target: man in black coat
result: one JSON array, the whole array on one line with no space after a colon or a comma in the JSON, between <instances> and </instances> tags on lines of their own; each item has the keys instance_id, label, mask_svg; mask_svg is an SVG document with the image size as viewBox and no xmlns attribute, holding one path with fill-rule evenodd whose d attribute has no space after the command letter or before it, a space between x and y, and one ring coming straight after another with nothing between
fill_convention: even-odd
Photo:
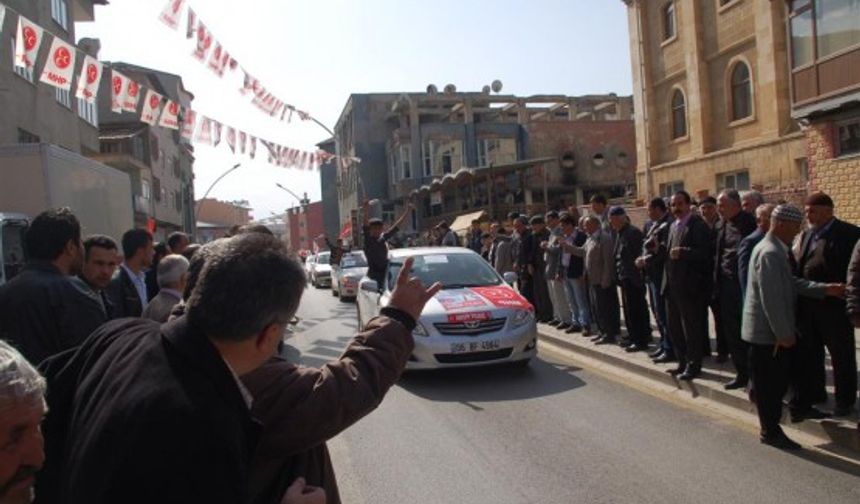
<instances>
[{"instance_id":1,"label":"man in black coat","mask_svg":"<svg viewBox=\"0 0 860 504\"><path fill-rule=\"evenodd\" d=\"M826 400L825 346L830 354L834 376L836 406L834 412L835 416L844 416L850 413L857 399L857 366L854 331L847 314L845 299L831 297L819 300L802 297L798 299L797 318L800 335L796 354L798 366L794 373L796 394L791 405L792 421L801 421L807 418L821 418L827 415L812 406ZM823 192L809 195L805 205L806 216L810 227L801 233L793 245L791 254L795 275L804 279L824 283L844 283L854 245L860 240L860 228L835 218L833 200Z\"/></svg>"},{"instance_id":2,"label":"man in black coat","mask_svg":"<svg viewBox=\"0 0 860 504\"><path fill-rule=\"evenodd\" d=\"M528 226L528 219L523 216L518 216L513 222L514 232L512 238L512 254L513 252L515 270L518 275L518 279L517 283L520 294L525 298L533 305L535 305L534 290L534 280L529 268L530 256L530 245L532 241L531 231Z\"/></svg>"},{"instance_id":3,"label":"man in black coat","mask_svg":"<svg viewBox=\"0 0 860 504\"><path fill-rule=\"evenodd\" d=\"M625 321L630 343L624 348L628 352L635 352L647 350L651 337L651 330L646 297L646 289L643 275L640 269L636 267L636 261L642 250L644 238L642 231L630 224L624 208L619 206L615 206L610 209L609 214L610 223L617 236L614 251L616 277L621 288Z\"/></svg>"},{"instance_id":4,"label":"man in black coat","mask_svg":"<svg viewBox=\"0 0 860 504\"><path fill-rule=\"evenodd\" d=\"M685 380L692 380L700 375L703 354L705 309L710 293L701 286L710 284L712 247L711 230L702 218L691 213L691 197L684 191L680 191L673 196L671 203L672 212L675 219L671 227L669 239L669 259L666 263L665 270L664 294L667 298L667 309L669 321L669 329L679 366L667 372Z\"/></svg>"},{"instance_id":5,"label":"man in black coat","mask_svg":"<svg viewBox=\"0 0 860 504\"><path fill-rule=\"evenodd\" d=\"M154 255L154 247L153 238L150 232L144 229L136 229L125 232L122 238L122 244L124 259L117 272L105 291L113 308L113 318L140 317L150 297L146 283L146 270L152 267Z\"/></svg>"},{"instance_id":6,"label":"man in black coat","mask_svg":"<svg viewBox=\"0 0 860 504\"><path fill-rule=\"evenodd\" d=\"M713 284L719 307L719 319L714 322L720 325L729 348L729 352L737 374L735 378L724 386L728 390L745 388L749 380L748 359L748 346L741 338L741 323L743 306L742 293L739 280L738 263L738 251L742 240L756 230L756 218L742 209L740 194L735 190L723 190L718 197L718 210L721 217L715 226L716 234L716 246L714 264Z\"/></svg>"},{"instance_id":7,"label":"man in black coat","mask_svg":"<svg viewBox=\"0 0 860 504\"><path fill-rule=\"evenodd\" d=\"M664 200L660 198L653 198L648 207L649 221L646 225L642 254L636 261L636 265L644 272L650 300L651 310L661 337L659 348L651 356L655 363L666 363L675 361L674 351L669 334L665 300L662 291L665 263L668 256L668 240L670 229L673 219Z\"/></svg>"},{"instance_id":8,"label":"man in black coat","mask_svg":"<svg viewBox=\"0 0 860 504\"><path fill-rule=\"evenodd\" d=\"M71 281L73 276L80 272L83 264L83 249L80 224L72 212L65 208L42 212L33 220L25 236L25 245L29 255L28 262L23 271L8 283L0 287L0 338L9 341L32 363L37 364L51 356L77 346L93 331L107 320L98 298L89 293L85 286Z\"/></svg>"},{"instance_id":9,"label":"man in black coat","mask_svg":"<svg viewBox=\"0 0 860 504\"><path fill-rule=\"evenodd\" d=\"M116 320L97 330L75 353L63 354L43 366L49 383L49 412L45 424L47 462L38 482L39 502L88 503L184 502L239 503L247 498L248 464L260 429L249 413L252 399L237 378L256 369L272 356L298 306L304 283L303 269L289 257L282 245L272 237L256 233L235 237L213 252L215 260L206 264L187 304L187 315L163 326L148 320Z\"/></svg>"}]
</instances>

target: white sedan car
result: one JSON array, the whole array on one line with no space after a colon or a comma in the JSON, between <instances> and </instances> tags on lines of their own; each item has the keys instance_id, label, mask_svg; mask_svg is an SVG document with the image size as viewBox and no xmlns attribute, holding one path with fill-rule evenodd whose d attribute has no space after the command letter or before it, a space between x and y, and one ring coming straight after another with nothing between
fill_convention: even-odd
<instances>
[{"instance_id":1,"label":"white sedan car","mask_svg":"<svg viewBox=\"0 0 860 504\"><path fill-rule=\"evenodd\" d=\"M338 297L342 300L353 299L357 297L359 283L367 272L367 263L363 251L357 251L345 253L342 257L339 265L332 265L331 272L331 286L333 295Z\"/></svg>"},{"instance_id":2,"label":"white sedan car","mask_svg":"<svg viewBox=\"0 0 860 504\"><path fill-rule=\"evenodd\" d=\"M469 249L453 247L439 248L393 249L389 254L389 268L386 283L381 289L372 279L366 278L360 282L358 301L358 322L361 327L388 304L395 280L404 260L410 256L415 258L412 274L428 286L438 281L444 288L427 303L413 333L415 348L406 368L410 370L486 365L509 362L525 365L537 354L537 330L533 306L507 284L515 278L503 278L479 255Z\"/></svg>"},{"instance_id":3,"label":"white sedan car","mask_svg":"<svg viewBox=\"0 0 860 504\"><path fill-rule=\"evenodd\" d=\"M330 286L331 278L330 254L327 250L326 252L320 252L314 256L314 262L310 269L310 282L315 287L325 287Z\"/></svg>"}]
</instances>

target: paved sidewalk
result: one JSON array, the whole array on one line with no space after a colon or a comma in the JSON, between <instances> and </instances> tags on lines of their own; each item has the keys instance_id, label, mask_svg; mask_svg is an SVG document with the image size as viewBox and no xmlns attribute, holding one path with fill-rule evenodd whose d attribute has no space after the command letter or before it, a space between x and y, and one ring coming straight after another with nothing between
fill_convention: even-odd
<instances>
[{"instance_id":1,"label":"paved sidewalk","mask_svg":"<svg viewBox=\"0 0 860 504\"><path fill-rule=\"evenodd\" d=\"M538 325L541 340L625 371L631 372L644 378L643 383L667 384L675 387L680 391L686 391L694 398L705 398L744 412L755 414L755 407L749 400L745 390L726 391L722 386L735 376L731 362L717 365L712 358L706 358L703 364L702 377L692 382L682 382L665 372L676 364L654 364L645 352L627 353L617 345L596 345L579 333L567 334L543 323ZM860 433L857 429L858 415L856 411L851 417L818 421L806 421L796 424L790 423L786 413L783 424L788 427L800 430L819 439L824 443L851 450L860 454ZM831 406L833 391L831 381L832 375L828 359L828 392L831 397ZM858 350L858 360L860 360L860 350Z\"/></svg>"}]
</instances>

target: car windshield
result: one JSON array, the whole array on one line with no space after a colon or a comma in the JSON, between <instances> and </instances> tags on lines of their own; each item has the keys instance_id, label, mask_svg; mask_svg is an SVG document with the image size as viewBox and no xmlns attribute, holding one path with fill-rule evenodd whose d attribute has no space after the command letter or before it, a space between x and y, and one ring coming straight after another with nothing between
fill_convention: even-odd
<instances>
[{"instance_id":1,"label":"car windshield","mask_svg":"<svg viewBox=\"0 0 860 504\"><path fill-rule=\"evenodd\" d=\"M436 282L441 282L444 289L490 286L501 285L503 281L496 272L483 258L475 254L465 254L461 253L449 254L440 253L421 256L415 256L412 273L416 277L427 287ZM393 289L398 274L402 266L402 258L392 259L389 265L388 278L389 288Z\"/></svg>"},{"instance_id":2,"label":"car windshield","mask_svg":"<svg viewBox=\"0 0 860 504\"><path fill-rule=\"evenodd\" d=\"M329 262L330 253L326 252L324 253L320 253L317 257L317 258L316 262L320 264L326 265L330 263Z\"/></svg>"},{"instance_id":3,"label":"car windshield","mask_svg":"<svg viewBox=\"0 0 860 504\"><path fill-rule=\"evenodd\" d=\"M341 267L345 269L348 268L356 268L367 267L367 263L364 256L355 254L357 255L345 255L341 260Z\"/></svg>"}]
</instances>

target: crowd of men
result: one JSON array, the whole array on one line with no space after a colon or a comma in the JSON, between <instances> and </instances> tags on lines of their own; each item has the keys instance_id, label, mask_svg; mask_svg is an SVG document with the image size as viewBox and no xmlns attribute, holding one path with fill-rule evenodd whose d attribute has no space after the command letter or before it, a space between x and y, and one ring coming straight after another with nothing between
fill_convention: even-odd
<instances>
[{"instance_id":1,"label":"crowd of men","mask_svg":"<svg viewBox=\"0 0 860 504\"><path fill-rule=\"evenodd\" d=\"M609 207L603 195L592 196L590 215L580 218L577 208L528 217L510 213L507 223L493 221L485 233L480 222L474 222L465 244L485 257L499 273L516 272L519 292L534 305L537 320L570 334L580 333L598 345L619 344L628 352L649 352L654 364L671 364L667 372L687 382L701 377L704 359L711 358L719 364L731 361L736 376L723 386L728 390L748 388L759 409L763 442L782 448L798 448L779 428L783 397L791 387L790 416L792 422L851 414L857 401L857 367L854 328L860 326L860 228L835 218L833 200L824 193L811 194L805 202L805 212L789 204L769 205L758 191L724 190L716 198L708 197L695 204L689 194L681 190L669 199L655 198L647 206L648 218L642 230L632 224L623 206ZM835 406L831 413L817 408L829 400L826 392L825 351L829 352L835 387ZM713 315L716 344L712 349L708 311ZM652 347L652 318L660 340ZM622 315L627 334L621 335Z\"/></svg>"},{"instance_id":2,"label":"crowd of men","mask_svg":"<svg viewBox=\"0 0 860 504\"><path fill-rule=\"evenodd\" d=\"M0 289L0 503L79 503L230 503L335 504L341 501L325 442L376 408L403 370L414 346L411 333L425 304L441 286L426 287L410 276L411 260L407 261L397 279L390 304L355 337L340 358L318 369L297 366L279 356L287 326L293 323L307 280L300 264L265 227L251 226L230 231L233 236L198 246L182 233L173 233L164 244L156 244L147 230L134 229L121 236L121 250L110 236L82 237L80 223L70 209L47 210L33 219L24 237L29 261L23 271Z\"/></svg>"}]
</instances>

